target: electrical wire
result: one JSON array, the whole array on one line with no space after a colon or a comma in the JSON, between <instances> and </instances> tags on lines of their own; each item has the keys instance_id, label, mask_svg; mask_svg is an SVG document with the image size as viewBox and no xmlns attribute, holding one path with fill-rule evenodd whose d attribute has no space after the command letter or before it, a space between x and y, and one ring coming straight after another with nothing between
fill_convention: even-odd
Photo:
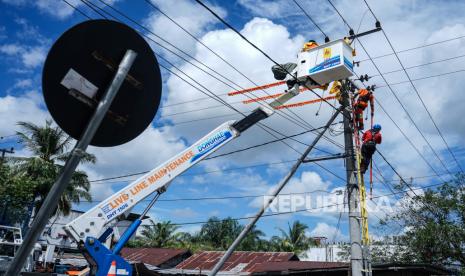
<instances>
[{"instance_id":1,"label":"electrical wire","mask_svg":"<svg viewBox=\"0 0 465 276\"><path fill-rule=\"evenodd\" d=\"M199 39L178 23L159 9L152 3L149 1L145 1L155 8L166 17L198 42L228 65L230 67L244 77L249 81L256 86L258 86L258 84L248 77L218 54L206 45ZM293 111L287 108L285 110L289 112L293 115L288 117L289 120L294 120L293 117L297 118L305 125L311 128L315 128ZM127 18L129 18L119 11L110 5L109 5L102 0L98 0L107 6L111 9L117 12ZM277 114L285 114L284 110L280 110ZM262 90L265 94L269 95L268 91ZM235 84L242 89L244 89L237 84ZM248 95L244 95L250 98L252 98ZM262 103L258 103L262 105Z\"/></svg>"},{"instance_id":2,"label":"electrical wire","mask_svg":"<svg viewBox=\"0 0 465 276\"><path fill-rule=\"evenodd\" d=\"M432 78L439 77L456 73L465 72L465 69L459 69L461 70L457 70L449 72L433 75L428 76L414 79L411 80L414 81L423 80ZM408 79L407 81L403 81L392 83L387 84L378 86L375 87L377 88L388 87L389 85L392 86L405 83L410 83L410 81Z\"/></svg>"},{"instance_id":3,"label":"electrical wire","mask_svg":"<svg viewBox=\"0 0 465 276\"><path fill-rule=\"evenodd\" d=\"M425 162L436 174L440 178L439 174L434 168L422 154L416 147L410 139L404 133L397 124L387 112L378 100L376 100L377 102L385 113L391 120L401 132L404 136ZM352 28L345 19L339 11L330 0L327 0L340 17L350 30L352 30ZM359 41L361 45L365 52L366 52L365 48L363 46L360 41ZM360 79L360 77L354 72L358 79ZM363 85L365 86L364 82ZM447 172L450 173L450 171Z\"/></svg>"},{"instance_id":4,"label":"electrical wire","mask_svg":"<svg viewBox=\"0 0 465 276\"><path fill-rule=\"evenodd\" d=\"M230 24L227 22L219 15L200 0L195 0L196 2L202 6L207 10L216 18L226 26L234 32L251 46L261 53L263 55L272 62L279 67L295 80L297 80L297 78L293 75L280 64L278 63L265 52L253 43L242 34L235 28ZM312 89L305 84L303 86L305 87L319 98L335 109L338 109L333 105L328 101L329 100L324 99L317 93Z\"/></svg>"},{"instance_id":5,"label":"electrical wire","mask_svg":"<svg viewBox=\"0 0 465 276\"><path fill-rule=\"evenodd\" d=\"M460 55L443 59L438 60L420 64L412 66L406 67L404 68L407 69L411 69L425 66L429 65L443 62L457 59L465 57L465 54L461 54L463 55ZM403 69L397 69L399 70L394 70L381 73L384 75L393 74L391 73L401 72L405 70ZM379 74L375 74L371 76L370 77L370 78L380 76ZM414 78L413 80L415 80Z\"/></svg>"},{"instance_id":6,"label":"electrical wire","mask_svg":"<svg viewBox=\"0 0 465 276\"><path fill-rule=\"evenodd\" d=\"M412 86L417 96L428 115L435 128L440 136L448 151L451 155L461 171L464 172L463 169L458 161L458 160L447 142L443 134L439 128L431 113L426 105L417 88L413 82L411 78L409 73L407 71L395 50L395 49L391 41L384 30L385 29L381 29L382 32L394 54L397 60L401 66ZM370 11L374 18L378 21L379 21L370 6L366 0L363 0L367 7ZM445 169L448 170L448 168Z\"/></svg>"},{"instance_id":7,"label":"electrical wire","mask_svg":"<svg viewBox=\"0 0 465 276\"><path fill-rule=\"evenodd\" d=\"M108 4L101 0L97 0L99 1L128 20L129 20L135 24L143 28L147 31L158 37L158 36L151 31L145 27L141 25L136 21L132 19L117 9ZM314 127L292 111L293 110L289 110L294 116L301 119L308 127L300 125L301 127L306 128L314 128ZM297 121L294 121L292 118L290 119L287 114L283 113L277 112L277 114L284 118L287 117L287 120L289 120L292 122L297 123ZM329 138L325 136L323 136L324 139L337 146L342 147L339 143L339 146L336 142ZM161 56L159 56L159 58L170 64L173 67L177 69L182 72L182 70L180 70L167 60ZM234 69L236 70L250 81L256 85L258 85L250 79L235 68ZM116 20L118 20L118 19L109 13L101 9L101 10L105 12L111 16ZM189 33L194 38L202 43L198 38ZM277 133L279 133L267 126L266 127ZM210 91L211 94L216 96L217 98L217 95ZM188 75L183 72L186 76L190 78ZM248 95L245 95L250 98L252 98ZM174 45L170 44L171 46L175 47ZM223 99L222 101L226 104L226 103ZM178 48L177 47L178 50L183 51ZM283 136L285 135L281 134L279 134ZM83 1L87 1L85 0L80 0ZM175 21L171 19L171 20L175 22ZM144 35L143 33L140 34ZM167 42L166 40L163 41ZM198 82L195 83L199 84ZM167 16L166 13L165 16Z\"/></svg>"},{"instance_id":8,"label":"electrical wire","mask_svg":"<svg viewBox=\"0 0 465 276\"><path fill-rule=\"evenodd\" d=\"M291 211L284 212L280 212L268 214L263 214L262 217L271 217L283 215L288 214L299 213L309 211L317 210L327 208L340 206L344 206L344 203L337 203L333 204L317 207L308 208ZM183 226L181 225L203 224L207 223L209 221L198 221L194 222L173 223L174 225ZM378 198L395 195L396 194L400 194L407 193L410 191L406 191L405 190L390 194L385 194L377 196L372 197L374 198ZM440 184L434 184L420 188L414 189L412 190L421 190L425 188L428 188L443 185L443 183L438 183ZM229 219L239 221L237 220L247 220L253 218L253 216L246 216L248 217L230 218ZM228 220L227 218L220 221Z\"/></svg>"},{"instance_id":9,"label":"electrical wire","mask_svg":"<svg viewBox=\"0 0 465 276\"><path fill-rule=\"evenodd\" d=\"M435 156L440 162L446 171L450 173L449 169L447 167L434 149L421 131L416 123L410 114L400 100L397 95L389 84L380 70L376 63L372 60L370 55L359 38L356 38L359 42L360 45L368 57L371 59L372 63L380 75L387 84L389 89L400 105L408 117L415 127L427 144ZM418 154L422 155L418 149L414 145L410 140L398 126L384 108L380 105L383 110L398 128L402 133L406 139L410 141L410 143L416 150ZM327 0L333 8L341 18L346 25L352 30L351 26L347 22L339 11L330 0ZM429 166L439 177L439 173L434 168L426 159L427 158L422 157L423 159ZM377 103L380 102L376 99Z\"/></svg>"},{"instance_id":10,"label":"electrical wire","mask_svg":"<svg viewBox=\"0 0 465 276\"><path fill-rule=\"evenodd\" d=\"M259 194L255 195L236 195L228 196L208 197L186 198L177 198L163 199L159 199L156 201L161 202L167 202L190 201L198 201L221 200L238 199L242 199L255 198L271 196L272 195L264 194ZM302 195L319 193L334 194L338 194L338 192L331 192L324 190L319 190L321 189L317 190L305 192L287 193L281 194L278 196L283 196ZM81 200L80 203L82 202L89 203L95 203L102 202L102 200ZM150 201L153 199L145 199L142 201Z\"/></svg>"},{"instance_id":11,"label":"electrical wire","mask_svg":"<svg viewBox=\"0 0 465 276\"><path fill-rule=\"evenodd\" d=\"M342 203L337 203L316 207L302 209L290 211L283 212L279 212L267 214L262 215L262 217L271 217L283 215L288 214L299 213L303 212L316 210L333 207L344 206L344 202ZM392 196L400 194L407 194L411 191L416 191L439 186L445 184L441 182L442 183L438 183L412 189L412 190L403 190L396 192L378 195L373 197L375 199L379 198ZM182 226L183 225L204 224L209 222L207 219L206 221L186 222L172 223L172 225ZM250 216L245 216L247 217L228 218L219 220L217 221L234 220L234 221L247 220L254 217ZM54 223L57 225L66 225L63 223ZM335 192L327 192L330 193L337 193Z\"/></svg>"},{"instance_id":12,"label":"electrical wire","mask_svg":"<svg viewBox=\"0 0 465 276\"><path fill-rule=\"evenodd\" d=\"M329 37L320 27L310 16L300 4L295 0L293 0L293 1L306 16L316 27L325 37L325 41L329 41Z\"/></svg>"}]
</instances>

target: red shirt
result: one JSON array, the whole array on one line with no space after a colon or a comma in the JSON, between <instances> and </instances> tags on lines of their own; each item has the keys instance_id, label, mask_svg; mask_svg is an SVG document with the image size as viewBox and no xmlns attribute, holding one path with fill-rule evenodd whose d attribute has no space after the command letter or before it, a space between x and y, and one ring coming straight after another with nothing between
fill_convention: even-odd
<instances>
[{"instance_id":1,"label":"red shirt","mask_svg":"<svg viewBox=\"0 0 465 276\"><path fill-rule=\"evenodd\" d=\"M371 130L367 130L369 131L364 132L362 137L363 143L365 143L369 141L373 141L377 144L381 144L382 140L382 137L380 132L374 134L374 138L373 135L373 134Z\"/></svg>"}]
</instances>

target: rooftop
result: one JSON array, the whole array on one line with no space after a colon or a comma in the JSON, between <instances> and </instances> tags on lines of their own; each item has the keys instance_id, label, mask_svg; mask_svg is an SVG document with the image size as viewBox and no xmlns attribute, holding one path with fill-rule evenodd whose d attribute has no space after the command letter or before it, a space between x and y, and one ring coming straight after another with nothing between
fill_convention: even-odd
<instances>
[{"instance_id":1,"label":"rooftop","mask_svg":"<svg viewBox=\"0 0 465 276\"><path fill-rule=\"evenodd\" d=\"M123 248L121 252L122 257L126 259L128 262L135 263L143 263L148 264L154 266L159 266L173 258L190 252L186 249L155 248Z\"/></svg>"},{"instance_id":2,"label":"rooftop","mask_svg":"<svg viewBox=\"0 0 465 276\"><path fill-rule=\"evenodd\" d=\"M242 274L249 274L255 270L257 266L263 263L272 262L299 261L298 257L293 252L252 252L238 251L233 253L221 269L222 272L232 273L237 275ZM195 254L182 262L176 266L176 270L189 271L210 271L223 255L224 251L203 251Z\"/></svg>"}]
</instances>

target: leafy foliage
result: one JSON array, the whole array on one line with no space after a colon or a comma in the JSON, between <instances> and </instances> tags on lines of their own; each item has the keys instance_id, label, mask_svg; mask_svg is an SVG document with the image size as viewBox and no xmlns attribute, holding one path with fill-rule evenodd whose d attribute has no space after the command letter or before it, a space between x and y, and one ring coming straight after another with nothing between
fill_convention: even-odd
<instances>
[{"instance_id":1,"label":"leafy foliage","mask_svg":"<svg viewBox=\"0 0 465 276\"><path fill-rule=\"evenodd\" d=\"M185 248L194 252L201 250L226 250L244 228L238 221L229 217L222 220L216 217L211 217L201 228L197 233L192 234L184 232L178 232L179 228L169 222L162 222L156 223L150 219L149 225L144 225L141 235L132 240L129 245L131 247L168 247ZM307 237L305 232L309 226L297 221L286 232L281 230L282 236L275 236L269 241L263 238L265 234L254 226L247 235L236 250L243 251L280 251L293 252L299 255L306 250L313 244L313 240Z\"/></svg>"},{"instance_id":2,"label":"leafy foliage","mask_svg":"<svg viewBox=\"0 0 465 276\"><path fill-rule=\"evenodd\" d=\"M27 205L33 200L33 184L28 178L14 173L8 165L5 164L0 167L0 183L3 183L0 186L0 224L14 225L14 224L22 222L27 216Z\"/></svg>"},{"instance_id":3,"label":"leafy foliage","mask_svg":"<svg viewBox=\"0 0 465 276\"><path fill-rule=\"evenodd\" d=\"M8 159L13 166L15 173L25 178L28 178L32 186L32 200L35 208L39 208L47 195L58 176L63 166L63 162L67 160L71 154L68 150L72 141L71 137L67 136L59 127L53 127L51 121L46 121L45 126L40 126L27 122L19 122L18 125L22 128L22 132L17 132L21 144L34 155L30 157L12 157ZM64 193L60 199L56 210L67 216L71 209L72 203L79 203L81 198L91 201L91 196L89 192L90 186L86 173L79 170L73 173L71 180ZM95 163L95 156L85 153L81 161Z\"/></svg>"},{"instance_id":4,"label":"leafy foliage","mask_svg":"<svg viewBox=\"0 0 465 276\"><path fill-rule=\"evenodd\" d=\"M457 264L463 267L465 266L465 175L458 175L453 181L440 185L436 190L428 189L422 194L418 193L405 203L399 213L382 222L387 227L393 223L400 223L404 228L404 232L394 244L396 245L392 253L384 257L391 260L427 263L441 265Z\"/></svg>"},{"instance_id":5,"label":"leafy foliage","mask_svg":"<svg viewBox=\"0 0 465 276\"><path fill-rule=\"evenodd\" d=\"M160 222L156 223L150 218L150 225L143 225L141 233L143 237L141 241L145 246L152 247L169 247L174 245L177 239L176 230L180 227L173 225L170 221L164 222Z\"/></svg>"},{"instance_id":6,"label":"leafy foliage","mask_svg":"<svg viewBox=\"0 0 465 276\"><path fill-rule=\"evenodd\" d=\"M292 225L292 227L289 223L287 233L284 229L279 229L281 233L281 237L273 236L271 240L271 246L275 251L279 251L294 252L297 254L301 254L307 250L313 245L315 245L314 240L306 236L305 232L309 227L299 221L295 221Z\"/></svg>"}]
</instances>

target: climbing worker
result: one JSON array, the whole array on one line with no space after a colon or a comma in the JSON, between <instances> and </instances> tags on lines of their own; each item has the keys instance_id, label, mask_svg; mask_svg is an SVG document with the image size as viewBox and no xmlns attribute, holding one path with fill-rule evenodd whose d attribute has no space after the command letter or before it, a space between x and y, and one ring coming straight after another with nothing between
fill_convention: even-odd
<instances>
[{"instance_id":1,"label":"climbing worker","mask_svg":"<svg viewBox=\"0 0 465 276\"><path fill-rule=\"evenodd\" d=\"M381 144L382 140L382 137L380 131L382 126L378 124L374 124L372 129L369 130L363 133L362 140L362 146L361 151L362 157L360 166L360 170L361 174L365 173L370 163L373 154L375 153L376 149L376 144Z\"/></svg>"},{"instance_id":2,"label":"climbing worker","mask_svg":"<svg viewBox=\"0 0 465 276\"><path fill-rule=\"evenodd\" d=\"M371 114L372 117L374 114L374 96L372 92L366 89L360 89L356 96L357 97L355 102L354 104L355 122L356 120L358 130L364 130L363 113L364 111L368 105L369 104L370 104Z\"/></svg>"}]
</instances>

